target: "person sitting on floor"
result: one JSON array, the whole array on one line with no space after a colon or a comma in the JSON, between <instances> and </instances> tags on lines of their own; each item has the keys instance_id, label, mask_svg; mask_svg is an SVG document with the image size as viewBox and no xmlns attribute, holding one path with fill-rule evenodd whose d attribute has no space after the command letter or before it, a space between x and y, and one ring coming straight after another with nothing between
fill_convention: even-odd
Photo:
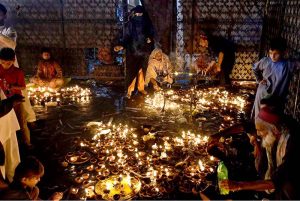
<instances>
[{"instance_id":1,"label":"person sitting on floor","mask_svg":"<svg viewBox=\"0 0 300 201\"><path fill-rule=\"evenodd\" d=\"M197 73L198 75L205 76L210 76L214 77L219 73L220 69L218 68L214 68L215 63L216 65L215 59L209 50L208 45L207 37L203 34L201 36L200 34L199 45L199 55L192 63L191 68L191 72L193 73Z\"/></svg>"},{"instance_id":2,"label":"person sitting on floor","mask_svg":"<svg viewBox=\"0 0 300 201\"><path fill-rule=\"evenodd\" d=\"M297 124L291 119L285 116L278 114L269 107L266 106L261 108L255 121L258 136L262 139L262 145L266 150L268 167L263 180L251 181L247 182L243 181L236 181L226 180L221 182L221 187L232 191L248 190L261 191L266 191L270 192L275 191L274 194L275 199L294 200L300 200L300 186L299 184L300 176L297 164L299 157L298 155L300 146L299 145L299 136L297 132L299 129Z\"/></svg>"},{"instance_id":3,"label":"person sitting on floor","mask_svg":"<svg viewBox=\"0 0 300 201\"><path fill-rule=\"evenodd\" d=\"M39 200L39 189L36 185L40 180L44 173L44 167L42 163L37 159L31 156L26 158L16 167L13 182L9 185L10 186L1 192L0 199L3 200ZM58 201L62 199L63 194L60 192L55 192L51 197L49 200L53 200Z\"/></svg>"},{"instance_id":4,"label":"person sitting on floor","mask_svg":"<svg viewBox=\"0 0 300 201\"><path fill-rule=\"evenodd\" d=\"M235 60L235 46L233 42L223 37L213 35L211 31L207 30L206 29L206 33L201 34L200 39L200 47L204 49L204 55L198 59L197 64L199 69L201 69L201 73L205 75L209 74L214 76L219 77L221 85L230 86L231 82L230 75L234 66ZM204 64L204 66L200 66Z\"/></svg>"},{"instance_id":5,"label":"person sitting on floor","mask_svg":"<svg viewBox=\"0 0 300 201\"><path fill-rule=\"evenodd\" d=\"M170 84L174 83L173 82L172 72L173 68L170 61L168 56L162 52L162 50L158 48L157 48L152 51L152 52L149 58L148 65L146 73L145 81L145 85L148 85L150 81L155 91L157 91L161 89L158 83L162 83L164 82Z\"/></svg>"},{"instance_id":6,"label":"person sitting on floor","mask_svg":"<svg viewBox=\"0 0 300 201\"><path fill-rule=\"evenodd\" d=\"M37 71L36 75L30 79L30 82L36 84L40 86L45 86L53 88L57 88L61 87L64 83L63 77L62 74L62 69L60 66L51 56L50 50L47 48L43 48L41 53L41 57L42 57L38 64Z\"/></svg>"},{"instance_id":7,"label":"person sitting on floor","mask_svg":"<svg viewBox=\"0 0 300 201\"><path fill-rule=\"evenodd\" d=\"M102 48L98 48L98 60L99 60L101 65L109 65L114 64L114 60L113 59L110 51L109 48L104 47Z\"/></svg>"}]
</instances>

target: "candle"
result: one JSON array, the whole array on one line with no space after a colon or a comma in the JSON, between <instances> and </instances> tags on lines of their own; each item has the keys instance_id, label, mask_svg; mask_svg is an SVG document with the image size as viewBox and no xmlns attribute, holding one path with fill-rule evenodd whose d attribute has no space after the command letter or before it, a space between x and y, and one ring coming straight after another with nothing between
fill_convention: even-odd
<instances>
[{"instance_id":1,"label":"candle","mask_svg":"<svg viewBox=\"0 0 300 201\"><path fill-rule=\"evenodd\" d=\"M156 150L158 147L156 143L152 146L152 149Z\"/></svg>"},{"instance_id":2,"label":"candle","mask_svg":"<svg viewBox=\"0 0 300 201\"><path fill-rule=\"evenodd\" d=\"M205 168L202 161L200 159L199 162L198 162L200 170L203 171L205 170Z\"/></svg>"},{"instance_id":3,"label":"candle","mask_svg":"<svg viewBox=\"0 0 300 201\"><path fill-rule=\"evenodd\" d=\"M110 182L112 181L107 181L106 184L106 190L110 191L112 189L113 185L114 184Z\"/></svg>"},{"instance_id":4,"label":"candle","mask_svg":"<svg viewBox=\"0 0 300 201\"><path fill-rule=\"evenodd\" d=\"M76 162L78 160L78 156L73 156L71 157L70 158L71 163L72 162Z\"/></svg>"},{"instance_id":5,"label":"candle","mask_svg":"<svg viewBox=\"0 0 300 201\"><path fill-rule=\"evenodd\" d=\"M72 195L73 193L74 195L77 194L79 189L74 187L73 189L72 187L70 191Z\"/></svg>"}]
</instances>

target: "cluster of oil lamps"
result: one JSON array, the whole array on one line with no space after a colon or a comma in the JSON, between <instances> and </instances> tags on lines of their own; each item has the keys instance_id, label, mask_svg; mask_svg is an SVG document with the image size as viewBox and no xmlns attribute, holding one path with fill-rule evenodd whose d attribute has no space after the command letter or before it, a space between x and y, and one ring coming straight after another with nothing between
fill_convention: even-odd
<instances>
[{"instance_id":1,"label":"cluster of oil lamps","mask_svg":"<svg viewBox=\"0 0 300 201\"><path fill-rule=\"evenodd\" d=\"M190 192L193 187L206 185L206 181L205 176L215 171L217 160L208 156L205 150L209 138L205 136L197 135L191 132L182 132L180 136L176 137L156 137L155 139L144 142L136 133L135 129L131 128L126 125L120 124L114 125L110 123L105 124L101 122L90 122L87 126L90 132L95 135L91 140L76 138L74 142L77 146L76 150L67 154L62 164L70 174L75 184L70 192L77 198L84 199L102 199L111 200L139 198L143 199L156 198L166 198L172 194L178 188L185 192Z\"/></svg>"},{"instance_id":2,"label":"cluster of oil lamps","mask_svg":"<svg viewBox=\"0 0 300 201\"><path fill-rule=\"evenodd\" d=\"M245 96L232 93L221 87L215 87L213 88L196 89L192 88L188 90L166 90L158 92L153 95L148 95L145 99L145 103L146 111L155 113L163 111L174 116L189 114L196 118L201 128L200 131L211 133L207 130L215 130L212 132L216 132L232 125L238 122L245 117L246 110L249 109L250 102L247 101ZM213 128L209 127L210 124L217 124L221 124ZM214 121L218 119L221 121Z\"/></svg>"},{"instance_id":3,"label":"cluster of oil lamps","mask_svg":"<svg viewBox=\"0 0 300 201\"><path fill-rule=\"evenodd\" d=\"M57 90L49 87L35 87L37 88L29 87L28 90L28 96L33 106L34 105L43 105L54 106L58 105L62 103L68 103L72 102L83 103L89 103L91 95L91 91L87 88L83 88L76 85L77 86L69 87L65 87Z\"/></svg>"},{"instance_id":4,"label":"cluster of oil lamps","mask_svg":"<svg viewBox=\"0 0 300 201\"><path fill-rule=\"evenodd\" d=\"M229 92L223 88L219 87L214 88L196 89L192 88L188 90L181 90L177 91L171 90L163 91L155 93L153 96L148 95L145 100L146 104L151 108L157 109L161 109L163 108L167 110L176 111L180 110L189 109L191 103L195 109L207 110L211 109L215 109L217 110L222 109L226 110L227 109L235 109L240 112L243 112L245 107L247 103L246 99L242 96L234 94Z\"/></svg>"}]
</instances>

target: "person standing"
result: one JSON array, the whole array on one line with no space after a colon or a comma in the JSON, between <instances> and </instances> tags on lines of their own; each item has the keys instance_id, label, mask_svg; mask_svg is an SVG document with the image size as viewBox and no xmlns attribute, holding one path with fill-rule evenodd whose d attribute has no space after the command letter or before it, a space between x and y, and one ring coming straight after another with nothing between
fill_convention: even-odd
<instances>
[{"instance_id":1,"label":"person standing","mask_svg":"<svg viewBox=\"0 0 300 201\"><path fill-rule=\"evenodd\" d=\"M265 57L256 63L254 65L252 69L256 78L258 85L255 99L254 104L252 115L253 118L256 118L260 109L260 101L264 98L268 96L274 96L278 97L278 101L280 102L280 107L282 111L284 106L285 100L288 93L288 89L290 78L291 80L292 73L294 69L294 64L288 60L284 59L284 55L286 48L286 43L284 39L280 38L275 38L270 42L269 55L268 57Z\"/></svg>"},{"instance_id":2,"label":"person standing","mask_svg":"<svg viewBox=\"0 0 300 201\"><path fill-rule=\"evenodd\" d=\"M6 47L13 48L11 49L15 50L17 43L16 44L17 38L17 34L16 30L12 27L5 24L5 21L7 17L7 11L6 7L2 4L0 2L0 49ZM33 124L36 120L36 116L34 111L33 110L28 97L26 88L22 90L22 94L25 98L25 100L22 104L26 112L26 121ZM19 67L16 57L14 65L15 67Z\"/></svg>"},{"instance_id":3,"label":"person standing","mask_svg":"<svg viewBox=\"0 0 300 201\"><path fill-rule=\"evenodd\" d=\"M126 23L125 32L121 42L122 46L117 46L113 49L118 52L124 48L126 49L126 75L127 83L129 83L127 91L127 98L131 97L132 93L135 89L136 83L139 92L143 94L148 94L144 89L144 83L145 77L144 77L146 70L147 66L148 58L150 54L154 48L154 29L151 21L148 15L143 6L138 5L131 10L129 17L129 21Z\"/></svg>"},{"instance_id":4,"label":"person standing","mask_svg":"<svg viewBox=\"0 0 300 201\"><path fill-rule=\"evenodd\" d=\"M26 85L25 84L24 74L22 70L14 66L15 57L15 53L13 49L9 48L2 48L0 51L0 77L2 81L0 84L0 86L4 92L7 97L10 97L16 94L22 95L22 94L21 90L25 89ZM14 109L18 118L19 123L21 128L23 142L27 148L31 148L33 146L32 145L30 141L30 131L27 125L26 114L26 112L22 104L14 105Z\"/></svg>"}]
</instances>

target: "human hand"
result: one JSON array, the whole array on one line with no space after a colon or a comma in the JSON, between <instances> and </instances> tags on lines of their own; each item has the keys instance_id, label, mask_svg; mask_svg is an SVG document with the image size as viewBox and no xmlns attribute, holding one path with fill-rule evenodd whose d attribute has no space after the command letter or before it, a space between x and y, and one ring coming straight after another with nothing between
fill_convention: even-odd
<instances>
[{"instance_id":1,"label":"human hand","mask_svg":"<svg viewBox=\"0 0 300 201\"><path fill-rule=\"evenodd\" d=\"M193 195L198 195L200 193L195 189L197 188L193 187L192 190Z\"/></svg>"},{"instance_id":2,"label":"human hand","mask_svg":"<svg viewBox=\"0 0 300 201\"><path fill-rule=\"evenodd\" d=\"M18 94L15 94L9 98L8 99L12 101L13 105L14 106L19 104L23 102L24 102L24 97L23 96Z\"/></svg>"},{"instance_id":3,"label":"human hand","mask_svg":"<svg viewBox=\"0 0 300 201\"><path fill-rule=\"evenodd\" d=\"M219 63L215 63L216 72L219 73L221 70L221 65Z\"/></svg>"},{"instance_id":4,"label":"human hand","mask_svg":"<svg viewBox=\"0 0 300 201\"><path fill-rule=\"evenodd\" d=\"M219 188L221 188L225 190L234 191L232 192L237 191L241 190L240 182L228 180L222 180L224 181L220 181L219 184Z\"/></svg>"},{"instance_id":5,"label":"human hand","mask_svg":"<svg viewBox=\"0 0 300 201\"><path fill-rule=\"evenodd\" d=\"M147 43L151 43L151 39L149 38L147 38L146 41Z\"/></svg>"},{"instance_id":6,"label":"human hand","mask_svg":"<svg viewBox=\"0 0 300 201\"><path fill-rule=\"evenodd\" d=\"M55 194L54 192L50 198L50 200L54 201L58 201L62 199L63 195L63 192L55 192Z\"/></svg>"},{"instance_id":7,"label":"human hand","mask_svg":"<svg viewBox=\"0 0 300 201\"><path fill-rule=\"evenodd\" d=\"M154 90L156 91L160 91L162 89L157 85L153 85Z\"/></svg>"},{"instance_id":8,"label":"human hand","mask_svg":"<svg viewBox=\"0 0 300 201\"><path fill-rule=\"evenodd\" d=\"M257 142L257 137L254 135L248 134L247 132L247 136L249 137L250 144L254 146L257 145L258 141Z\"/></svg>"},{"instance_id":9,"label":"human hand","mask_svg":"<svg viewBox=\"0 0 300 201\"><path fill-rule=\"evenodd\" d=\"M118 52L124 49L123 46L115 46L114 49L115 52Z\"/></svg>"}]
</instances>

